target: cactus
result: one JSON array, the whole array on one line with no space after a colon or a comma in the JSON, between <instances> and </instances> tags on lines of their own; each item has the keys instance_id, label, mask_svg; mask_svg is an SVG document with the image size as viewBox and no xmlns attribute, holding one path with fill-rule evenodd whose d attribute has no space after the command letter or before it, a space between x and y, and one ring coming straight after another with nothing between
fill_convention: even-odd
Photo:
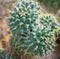
<instances>
[{"instance_id":1,"label":"cactus","mask_svg":"<svg viewBox=\"0 0 60 59\"><path fill-rule=\"evenodd\" d=\"M12 37L10 41L11 45L13 50L17 52L18 54L23 55L27 54L32 55L44 56L48 54L52 49L52 48L54 45L54 41L52 40L54 40L52 32L55 27L57 24L55 23L53 18L48 16L46 17L41 18L40 21L41 19L40 24L36 24L38 23L36 22L38 18L39 14L40 16L39 12L40 6L34 2L33 2L19 1L21 2L17 3L15 8L14 11L11 12L11 16L9 18L10 23L9 24L12 34ZM44 22L42 25L42 20ZM48 21L48 22L45 22L45 20ZM46 23L46 25L44 24ZM49 28L50 27L52 28Z\"/></svg>"},{"instance_id":2,"label":"cactus","mask_svg":"<svg viewBox=\"0 0 60 59\"><path fill-rule=\"evenodd\" d=\"M4 50L0 50L0 59L16 59L15 55L14 57L13 54L5 54L5 51Z\"/></svg>"},{"instance_id":3,"label":"cactus","mask_svg":"<svg viewBox=\"0 0 60 59\"><path fill-rule=\"evenodd\" d=\"M59 25L56 21L55 23L55 18L50 15L48 16L44 16L40 18L40 23L46 28L50 29L50 32L52 32L54 40L56 41L56 37L55 39L56 36L55 35L59 32L55 29L58 29L60 27L60 23ZM55 34L55 32L56 32L56 33ZM51 37L50 36L50 38L51 38Z\"/></svg>"},{"instance_id":4,"label":"cactus","mask_svg":"<svg viewBox=\"0 0 60 59\"><path fill-rule=\"evenodd\" d=\"M45 27L47 27L52 31L60 26L55 20L55 18L50 15L46 16L44 16L40 18L40 23Z\"/></svg>"},{"instance_id":5,"label":"cactus","mask_svg":"<svg viewBox=\"0 0 60 59\"><path fill-rule=\"evenodd\" d=\"M54 37L56 41L56 42L59 46L60 42L60 28L56 29L54 31Z\"/></svg>"}]
</instances>

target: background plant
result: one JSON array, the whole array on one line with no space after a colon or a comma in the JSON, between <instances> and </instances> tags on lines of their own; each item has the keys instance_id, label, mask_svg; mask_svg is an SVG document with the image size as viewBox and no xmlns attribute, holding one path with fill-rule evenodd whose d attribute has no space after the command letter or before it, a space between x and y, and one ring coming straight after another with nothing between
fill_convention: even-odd
<instances>
[{"instance_id":1,"label":"background plant","mask_svg":"<svg viewBox=\"0 0 60 59\"><path fill-rule=\"evenodd\" d=\"M47 9L48 7L51 11L51 9L55 10L59 10L60 8L60 0L37 0L41 2L40 3L47 6Z\"/></svg>"}]
</instances>

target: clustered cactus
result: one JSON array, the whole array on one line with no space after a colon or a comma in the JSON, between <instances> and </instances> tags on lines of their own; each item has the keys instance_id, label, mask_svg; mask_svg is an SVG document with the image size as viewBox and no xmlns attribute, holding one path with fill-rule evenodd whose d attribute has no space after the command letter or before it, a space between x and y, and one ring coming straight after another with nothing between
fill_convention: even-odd
<instances>
[{"instance_id":1,"label":"clustered cactus","mask_svg":"<svg viewBox=\"0 0 60 59\"><path fill-rule=\"evenodd\" d=\"M57 26L57 25L55 21L53 20L55 19L50 16L46 16L45 18L45 16L40 19L40 24L37 24L36 20L37 21L39 17L38 16L40 15L39 10L40 10L40 6L34 2L29 1L31 2L29 2L21 0L19 3L17 3L15 8L14 11L11 12L11 16L9 18L10 23L9 24L12 34L12 37L10 42L13 49L15 51L19 54L22 55L28 54L31 55L37 55L42 56L46 55L52 50L52 46L54 46L54 45L53 30L58 27Z\"/></svg>"}]
</instances>

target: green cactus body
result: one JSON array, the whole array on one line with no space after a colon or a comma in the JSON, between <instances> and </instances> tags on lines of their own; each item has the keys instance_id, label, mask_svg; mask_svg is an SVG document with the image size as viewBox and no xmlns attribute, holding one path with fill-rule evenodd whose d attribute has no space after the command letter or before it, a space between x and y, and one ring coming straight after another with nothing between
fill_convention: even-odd
<instances>
[{"instance_id":1,"label":"green cactus body","mask_svg":"<svg viewBox=\"0 0 60 59\"><path fill-rule=\"evenodd\" d=\"M54 30L55 37L58 37L56 36L60 35L60 28Z\"/></svg>"},{"instance_id":2,"label":"green cactus body","mask_svg":"<svg viewBox=\"0 0 60 59\"><path fill-rule=\"evenodd\" d=\"M0 50L0 59L17 59L11 54L6 55L4 52L6 52L1 50Z\"/></svg>"},{"instance_id":3,"label":"green cactus body","mask_svg":"<svg viewBox=\"0 0 60 59\"><path fill-rule=\"evenodd\" d=\"M52 49L52 47L54 44L52 33L51 28L50 30L49 26L50 25L46 25L46 26L40 22L40 24L42 26L38 26L40 25L35 22L37 21L39 15L41 14L39 14L40 6L34 2L31 2L21 1L16 5L16 9L15 7L14 11L11 12L11 16L9 17L11 30L12 32L12 38L10 42L12 46L13 50L14 50L21 55L27 54L32 55L36 55L43 56L48 54ZM50 19L49 16L46 20L46 21ZM49 21L46 23L49 24L47 23L51 21ZM44 22L44 17L43 20Z\"/></svg>"},{"instance_id":4,"label":"green cactus body","mask_svg":"<svg viewBox=\"0 0 60 59\"><path fill-rule=\"evenodd\" d=\"M59 46L60 42L60 28L59 28L57 29L56 29L53 31L55 40L56 40L56 42Z\"/></svg>"},{"instance_id":5,"label":"green cactus body","mask_svg":"<svg viewBox=\"0 0 60 59\"><path fill-rule=\"evenodd\" d=\"M56 21L55 23L54 17L49 15L50 16L44 16L40 18L40 22L43 26L48 28L52 31L60 26L59 23L58 25Z\"/></svg>"}]
</instances>

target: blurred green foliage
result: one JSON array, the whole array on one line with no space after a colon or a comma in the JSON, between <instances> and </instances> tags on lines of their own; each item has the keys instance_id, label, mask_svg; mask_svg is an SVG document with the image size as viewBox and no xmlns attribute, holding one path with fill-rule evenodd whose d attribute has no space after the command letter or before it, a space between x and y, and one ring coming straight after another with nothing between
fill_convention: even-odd
<instances>
[{"instance_id":1,"label":"blurred green foliage","mask_svg":"<svg viewBox=\"0 0 60 59\"><path fill-rule=\"evenodd\" d=\"M57 19L60 20L60 11L57 16Z\"/></svg>"},{"instance_id":2,"label":"blurred green foliage","mask_svg":"<svg viewBox=\"0 0 60 59\"><path fill-rule=\"evenodd\" d=\"M15 59L17 58L12 55L14 54L5 54L5 51L1 50L0 51L0 59Z\"/></svg>"},{"instance_id":3,"label":"blurred green foliage","mask_svg":"<svg viewBox=\"0 0 60 59\"><path fill-rule=\"evenodd\" d=\"M51 9L56 10L60 9L60 0L39 0L41 4L43 4L47 6L47 7Z\"/></svg>"}]
</instances>

